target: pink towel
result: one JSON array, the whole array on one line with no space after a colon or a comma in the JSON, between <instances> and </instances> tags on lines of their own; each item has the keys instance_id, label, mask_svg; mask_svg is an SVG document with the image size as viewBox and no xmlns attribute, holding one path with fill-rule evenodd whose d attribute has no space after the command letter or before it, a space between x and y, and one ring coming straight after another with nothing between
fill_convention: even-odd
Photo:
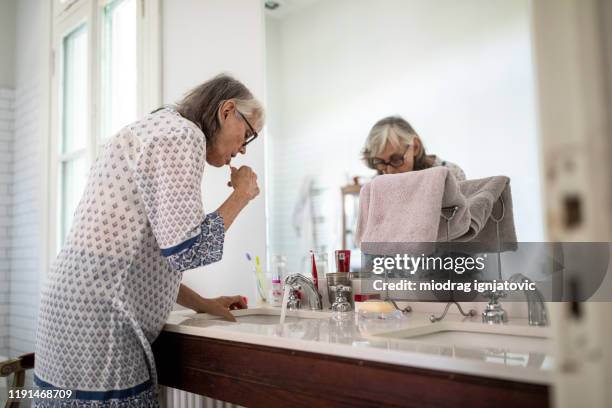
<instances>
[{"instance_id":1,"label":"pink towel","mask_svg":"<svg viewBox=\"0 0 612 408\"><path fill-rule=\"evenodd\" d=\"M493 207L502 192L507 192L507 200L505 220L508 232L502 237L516 241L511 210L511 198L509 194L508 177L494 177L458 183L445 167L440 166L421 171L379 176L361 188L359 214L356 232L356 242L365 253L387 255L398 253L414 252L429 253L433 247L430 243L447 240L447 222L440 216L442 208L458 207L456 213L449 224L448 235L451 241L478 241L480 232L486 229L485 240L491 239L490 215Z\"/></svg>"},{"instance_id":2,"label":"pink towel","mask_svg":"<svg viewBox=\"0 0 612 408\"><path fill-rule=\"evenodd\" d=\"M406 251L404 243L429 243L437 241L441 222L441 208L456 206L460 208L451 222L451 240L469 229L470 219L466 212L466 200L459 190L456 179L451 175L446 167L440 166L421 171L379 176L361 188L360 205L356 236L356 243L361 246L364 252L390 255L398 252L400 246L402 251ZM409 250L418 252L430 252L427 246L416 246ZM366 243L367 248L362 247L361 243Z\"/></svg>"}]
</instances>

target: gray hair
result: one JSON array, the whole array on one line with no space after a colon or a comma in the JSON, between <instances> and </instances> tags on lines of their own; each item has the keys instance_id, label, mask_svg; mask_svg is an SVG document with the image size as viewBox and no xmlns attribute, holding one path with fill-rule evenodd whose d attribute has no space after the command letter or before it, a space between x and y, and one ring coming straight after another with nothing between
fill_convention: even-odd
<instances>
[{"instance_id":1,"label":"gray hair","mask_svg":"<svg viewBox=\"0 0 612 408\"><path fill-rule=\"evenodd\" d=\"M372 127L366 140L365 145L362 151L362 157L366 165L370 168L375 169L371 161L383 151L388 143L398 146L406 146L413 143L414 139L418 137L418 135L411 125L406 120L399 116L389 116L380 120ZM419 156L415 158L415 170L418 170L429 167L426 157L425 149L421 142L421 150Z\"/></svg>"},{"instance_id":2,"label":"gray hair","mask_svg":"<svg viewBox=\"0 0 612 408\"><path fill-rule=\"evenodd\" d=\"M239 81L226 74L220 74L191 90L177 104L176 109L179 114L199 126L208 141L213 142L220 127L220 113L219 109L223 103L230 100L234 102L237 110L251 121L251 125L256 129L260 129L263 125L265 118L265 112L263 107L246 86Z\"/></svg>"}]
</instances>

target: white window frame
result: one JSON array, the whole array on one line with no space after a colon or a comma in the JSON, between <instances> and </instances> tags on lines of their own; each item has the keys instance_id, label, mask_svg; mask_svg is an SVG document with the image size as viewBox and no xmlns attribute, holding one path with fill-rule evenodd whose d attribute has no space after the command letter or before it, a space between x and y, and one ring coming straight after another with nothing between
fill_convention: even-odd
<instances>
[{"instance_id":1,"label":"white window frame","mask_svg":"<svg viewBox=\"0 0 612 408\"><path fill-rule=\"evenodd\" d=\"M50 131L48 155L48 173L47 177L48 193L47 209L46 213L47 223L48 256L46 267L50 266L59 250L60 212L59 203L60 191L59 180L62 160L68 159L78 154L85 154L88 168L92 164L100 148L103 138L100 131L102 123L101 109L102 105L101 76L101 57L103 36L102 29L102 22L104 7L114 0L53 0L51 48L52 63L51 76ZM88 131L85 150L60 156L59 145L61 138L62 91L61 86L63 71L62 43L64 38L82 23L87 23L88 37L88 116L87 127ZM161 11L160 0L136 0L138 9L137 36L138 51L137 62L138 77L137 100L137 115L141 115L161 105Z\"/></svg>"}]
</instances>

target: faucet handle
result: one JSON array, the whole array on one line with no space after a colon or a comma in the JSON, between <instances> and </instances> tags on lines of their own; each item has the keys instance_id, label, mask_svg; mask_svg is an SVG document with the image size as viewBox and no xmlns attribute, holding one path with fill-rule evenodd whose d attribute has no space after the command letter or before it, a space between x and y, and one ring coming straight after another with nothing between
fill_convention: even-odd
<instances>
[{"instance_id":1,"label":"faucet handle","mask_svg":"<svg viewBox=\"0 0 612 408\"><path fill-rule=\"evenodd\" d=\"M335 312L348 312L352 310L351 305L347 297L352 290L352 288L344 285L339 284L337 285L329 287L334 291L336 296L331 308Z\"/></svg>"},{"instance_id":2,"label":"faucet handle","mask_svg":"<svg viewBox=\"0 0 612 408\"><path fill-rule=\"evenodd\" d=\"M352 288L349 286L344 285L340 284L338 284L334 286L329 287L336 292L336 294L340 293L345 292L349 293L352 292Z\"/></svg>"},{"instance_id":3,"label":"faucet handle","mask_svg":"<svg viewBox=\"0 0 612 408\"><path fill-rule=\"evenodd\" d=\"M294 311L300 309L301 305L301 301L300 297L298 293L298 289L294 287L290 286L289 287L289 296L287 302L287 309L290 310Z\"/></svg>"}]
</instances>

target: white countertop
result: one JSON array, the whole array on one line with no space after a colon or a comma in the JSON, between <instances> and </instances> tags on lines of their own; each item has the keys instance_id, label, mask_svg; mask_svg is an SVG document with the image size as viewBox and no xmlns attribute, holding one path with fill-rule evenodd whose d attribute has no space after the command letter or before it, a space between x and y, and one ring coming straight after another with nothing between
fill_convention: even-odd
<instances>
[{"instance_id":1,"label":"white countertop","mask_svg":"<svg viewBox=\"0 0 612 408\"><path fill-rule=\"evenodd\" d=\"M449 313L443 322L430 324L429 314L413 312L400 319L365 319L350 313L341 322L333 318L331 312L298 311L287 313L291 317L309 317L301 319L291 319L283 325L272 324L232 323L187 310L172 312L165 327L166 331L272 347L317 353L392 364L546 385L552 383L552 362L550 340L545 338L536 353L509 349L495 340L496 334L489 335L493 341L471 342L470 334L464 334L464 341L453 344L435 344L417 339L403 339L380 337L381 333L411 329L425 333L435 330L446 331L467 328L478 330L489 327L502 333L520 332L527 336L534 334L549 337L549 328L529 327L525 319L513 319L510 324L494 327L482 324L479 317L464 319L461 315ZM269 307L257 308L259 314L278 314L279 308ZM234 314L254 313L252 308L250 312L238 311Z\"/></svg>"}]
</instances>

